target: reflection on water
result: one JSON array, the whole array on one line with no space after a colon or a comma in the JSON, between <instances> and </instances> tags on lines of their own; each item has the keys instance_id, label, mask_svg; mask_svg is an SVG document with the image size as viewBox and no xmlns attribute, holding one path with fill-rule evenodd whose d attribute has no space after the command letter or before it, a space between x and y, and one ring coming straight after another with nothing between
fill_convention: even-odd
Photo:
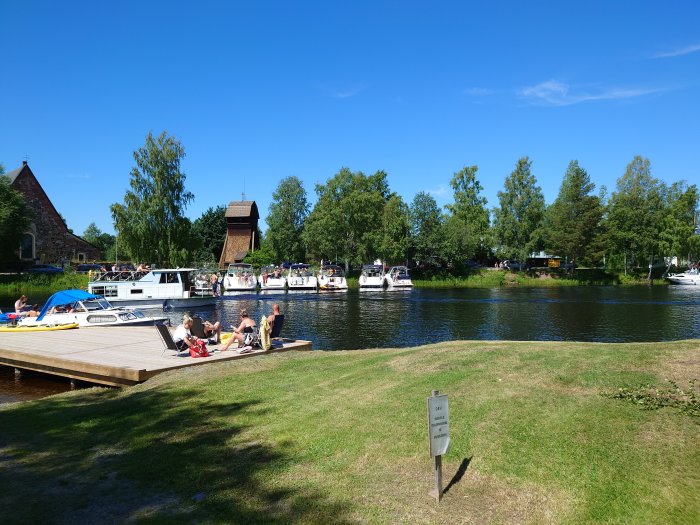
<instances>
[{"instance_id":1,"label":"reflection on water","mask_svg":"<svg viewBox=\"0 0 700 525\"><path fill-rule=\"evenodd\" d=\"M391 291L332 293L313 293L298 291L294 293L244 294L223 297L216 305L193 312L208 319L223 320L225 328L240 322L240 309L245 307L256 322L270 311L276 301L287 316L283 333L285 337L311 340L315 349L332 350L377 347L401 347L455 339L496 340L566 340L607 342L658 341L700 338L700 290L696 287L574 287L527 289L516 288ZM183 311L173 310L167 313L174 325L179 323Z\"/></svg>"},{"instance_id":2,"label":"reflection on water","mask_svg":"<svg viewBox=\"0 0 700 525\"><path fill-rule=\"evenodd\" d=\"M11 402L38 399L51 395L71 390L71 385L69 380L65 378L44 375L26 371L22 371L20 376L16 376L13 368L9 367L0 366L0 405Z\"/></svg>"},{"instance_id":3,"label":"reflection on water","mask_svg":"<svg viewBox=\"0 0 700 525\"><path fill-rule=\"evenodd\" d=\"M327 350L412 346L448 340L552 340L614 342L659 341L700 338L700 287L681 286L631 287L573 287L526 289L516 288L390 291L360 291L320 293L297 291L290 293L279 292L226 294L215 305L190 312L207 319L223 321L225 330L240 323L240 310L244 307L255 321L271 313L272 304L278 303L286 317L282 335L286 338L312 340L314 349ZM179 323L184 311L177 309L165 313L174 325ZM0 382L15 381L11 373L8 379L0 375ZM7 299L0 304L12 304Z\"/></svg>"}]
</instances>

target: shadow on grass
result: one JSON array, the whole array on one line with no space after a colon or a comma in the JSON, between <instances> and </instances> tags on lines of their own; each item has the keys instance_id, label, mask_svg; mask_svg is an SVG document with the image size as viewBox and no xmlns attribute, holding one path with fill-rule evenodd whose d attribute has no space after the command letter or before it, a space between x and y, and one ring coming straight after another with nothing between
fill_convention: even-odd
<instances>
[{"instance_id":1,"label":"shadow on grass","mask_svg":"<svg viewBox=\"0 0 700 525\"><path fill-rule=\"evenodd\" d=\"M460 481L468 468L468 467L473 457L473 456L463 459L457 471L451 480L448 484L443 490L443 495L448 493L451 488Z\"/></svg>"},{"instance_id":2,"label":"shadow on grass","mask_svg":"<svg viewBox=\"0 0 700 525\"><path fill-rule=\"evenodd\" d=\"M282 447L272 447L265 443L246 441L241 420L249 421L262 412L258 402L206 401L196 389L167 390L163 388L124 396L108 391L85 391L78 395L62 396L0 410L0 504L4 523L175 523L210 522L245 523L348 522L346 505L333 500L299 480L292 489L275 482L274 473L284 471L295 463Z\"/></svg>"}]
</instances>

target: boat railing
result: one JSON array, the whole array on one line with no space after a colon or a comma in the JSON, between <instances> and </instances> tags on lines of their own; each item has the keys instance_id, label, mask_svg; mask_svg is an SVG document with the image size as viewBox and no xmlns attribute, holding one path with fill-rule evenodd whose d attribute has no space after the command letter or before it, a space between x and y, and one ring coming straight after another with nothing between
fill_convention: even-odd
<instances>
[{"instance_id":1,"label":"boat railing","mask_svg":"<svg viewBox=\"0 0 700 525\"><path fill-rule=\"evenodd\" d=\"M93 276L93 281L111 282L124 281L134 281L139 280L149 272L143 271L108 271L106 272L96 272Z\"/></svg>"}]
</instances>

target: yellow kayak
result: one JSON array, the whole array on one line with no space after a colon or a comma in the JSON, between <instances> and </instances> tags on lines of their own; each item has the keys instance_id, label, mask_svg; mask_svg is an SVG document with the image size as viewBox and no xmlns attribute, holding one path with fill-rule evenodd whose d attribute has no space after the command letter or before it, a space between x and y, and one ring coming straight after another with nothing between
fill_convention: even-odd
<instances>
[{"instance_id":1,"label":"yellow kayak","mask_svg":"<svg viewBox=\"0 0 700 525\"><path fill-rule=\"evenodd\" d=\"M31 325L12 325L0 326L0 332L26 332L47 331L62 330L78 328L79 324L77 323L63 323L61 324Z\"/></svg>"}]
</instances>

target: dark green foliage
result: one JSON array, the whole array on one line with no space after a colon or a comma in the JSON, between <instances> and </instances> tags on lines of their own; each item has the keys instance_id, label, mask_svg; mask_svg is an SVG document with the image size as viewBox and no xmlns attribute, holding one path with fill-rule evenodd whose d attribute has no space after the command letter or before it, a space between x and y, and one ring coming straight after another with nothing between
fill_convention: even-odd
<instances>
[{"instance_id":1,"label":"dark green foliage","mask_svg":"<svg viewBox=\"0 0 700 525\"><path fill-rule=\"evenodd\" d=\"M193 257L198 266L204 266L218 263L222 252L227 230L225 214L226 210L226 205L221 205L208 208L192 225L192 236L199 242L201 247L195 251Z\"/></svg>"},{"instance_id":2,"label":"dark green foliage","mask_svg":"<svg viewBox=\"0 0 700 525\"><path fill-rule=\"evenodd\" d=\"M15 266L18 262L17 254L22 236L29 226L33 216L23 195L12 188L8 178L0 175L0 208L0 264L4 267Z\"/></svg>"},{"instance_id":3,"label":"dark green foliage","mask_svg":"<svg viewBox=\"0 0 700 525\"><path fill-rule=\"evenodd\" d=\"M446 205L449 212L466 226L462 235L469 235L470 239L463 239L462 243L467 250L459 250L452 255L459 257L455 259L447 259L453 263L473 257L485 258L490 249L488 242L490 221L486 198L480 195L483 189L476 176L478 166L468 166L454 174L450 184L454 191L454 204Z\"/></svg>"},{"instance_id":4,"label":"dark green foliage","mask_svg":"<svg viewBox=\"0 0 700 525\"><path fill-rule=\"evenodd\" d=\"M599 197L591 194L595 188L587 172L574 160L569 165L560 188L557 199L547 210L545 217L546 248L549 253L553 253L567 258L571 262L576 263L591 251L591 246L600 232L603 210Z\"/></svg>"},{"instance_id":5,"label":"dark green foliage","mask_svg":"<svg viewBox=\"0 0 700 525\"><path fill-rule=\"evenodd\" d=\"M527 156L518 160L515 169L505 181L504 191L498 191L499 207L494 209L494 234L498 252L504 258L514 259L524 261L530 253L540 250L543 246L543 232L542 228L545 209L544 199L541 188L536 185L536 178L531 172L531 162Z\"/></svg>"},{"instance_id":6,"label":"dark green foliage","mask_svg":"<svg viewBox=\"0 0 700 525\"><path fill-rule=\"evenodd\" d=\"M180 164L185 155L184 148L179 141L163 132L156 139L149 131L145 145L133 153L137 165L131 169L131 189L126 192L123 203L116 203L111 206L111 210L120 243L126 247L132 260L152 261L160 265L174 265L186 263L192 251L201 245L191 237L191 222L182 215L186 207L193 198L193 194L185 190L185 174L180 171Z\"/></svg>"},{"instance_id":7,"label":"dark green foliage","mask_svg":"<svg viewBox=\"0 0 700 525\"><path fill-rule=\"evenodd\" d=\"M309 207L306 192L300 179L292 176L282 180L273 194L273 201L270 205L266 221L268 225L266 237L269 249L274 260L279 263L283 261L298 262L305 260L306 252L302 238L305 222L309 212Z\"/></svg>"},{"instance_id":8,"label":"dark green foliage","mask_svg":"<svg viewBox=\"0 0 700 525\"><path fill-rule=\"evenodd\" d=\"M429 193L422 191L416 194L410 207L410 216L413 250L413 255L416 260L421 262L435 260L440 257L441 230L443 221L439 208L435 200Z\"/></svg>"},{"instance_id":9,"label":"dark green foliage","mask_svg":"<svg viewBox=\"0 0 700 525\"><path fill-rule=\"evenodd\" d=\"M303 237L311 260L327 260L344 261L347 267L350 263L359 264L372 260L380 256L381 236L381 229L384 207L391 196L385 172L379 171L372 175L367 176L361 172L352 172L347 168L343 168L323 185L316 185L318 200L307 220L306 220Z\"/></svg>"}]
</instances>

